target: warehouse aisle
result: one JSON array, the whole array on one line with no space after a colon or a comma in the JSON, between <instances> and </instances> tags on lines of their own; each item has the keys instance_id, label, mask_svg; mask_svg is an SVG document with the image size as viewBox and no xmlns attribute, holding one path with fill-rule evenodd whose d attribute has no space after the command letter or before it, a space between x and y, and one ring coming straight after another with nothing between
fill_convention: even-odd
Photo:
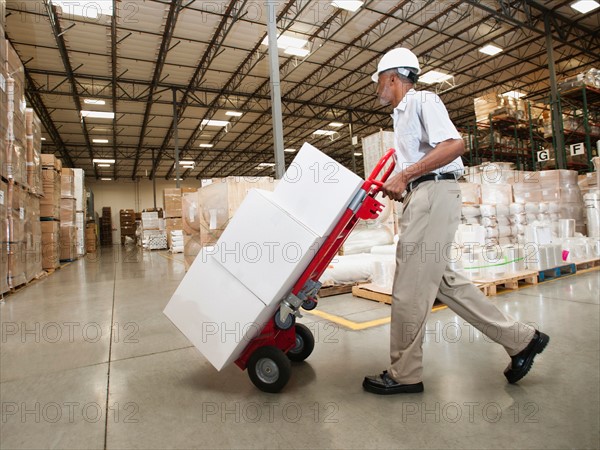
<instances>
[{"instance_id":1,"label":"warehouse aisle","mask_svg":"<svg viewBox=\"0 0 600 450\"><path fill-rule=\"evenodd\" d=\"M361 326L358 332L319 316L306 314L302 320L314 331L317 343L314 353L304 364L294 364L292 379L281 395L266 394L257 390L235 365L217 373L161 313L184 273L183 263L167 254L114 247L65 266L52 275L7 298L0 306L1 333L0 360L1 448L145 448L485 448L598 447L600 437L598 428L600 372L599 306L600 270L549 282L490 299L520 320L532 321L551 336L551 345L537 360L531 373L518 385L507 385L502 372L509 360L503 351L446 309L433 313L426 329L424 394L378 397L361 390L363 375L384 369L388 358L389 325L368 325L388 316L390 307L347 295L323 299L318 310ZM564 322L578 325L563 329Z\"/></svg>"}]
</instances>

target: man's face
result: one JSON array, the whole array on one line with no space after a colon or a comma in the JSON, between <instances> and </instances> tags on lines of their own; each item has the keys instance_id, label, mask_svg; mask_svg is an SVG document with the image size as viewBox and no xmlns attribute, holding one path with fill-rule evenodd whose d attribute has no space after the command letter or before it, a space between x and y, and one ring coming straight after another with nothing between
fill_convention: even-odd
<instances>
[{"instance_id":1,"label":"man's face","mask_svg":"<svg viewBox=\"0 0 600 450\"><path fill-rule=\"evenodd\" d=\"M386 106L390 105L394 98L392 88L394 80L394 74L386 73L388 74L381 74L378 79L377 88L377 94L379 101L382 106Z\"/></svg>"}]
</instances>

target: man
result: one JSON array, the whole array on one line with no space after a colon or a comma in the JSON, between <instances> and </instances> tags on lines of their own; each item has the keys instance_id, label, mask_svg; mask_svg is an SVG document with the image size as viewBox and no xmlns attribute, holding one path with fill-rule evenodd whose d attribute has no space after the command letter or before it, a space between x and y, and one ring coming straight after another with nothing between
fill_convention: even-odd
<instances>
[{"instance_id":1,"label":"man","mask_svg":"<svg viewBox=\"0 0 600 450\"><path fill-rule=\"evenodd\" d=\"M446 108L438 96L430 92L413 90L421 69L417 58L409 49L397 48L386 53L379 62L377 72L371 77L377 84L377 95L382 106L392 105L396 154L396 173L383 185L383 194L400 202L406 190L400 224L400 240L397 247L396 270L393 288L390 350L391 364L382 374L365 377L363 384L365 390L378 394L415 393L423 391L422 374L422 342L425 325L435 299L439 298L452 310L491 339L504 346L512 361L503 373L511 384L526 376L532 365L534 357L543 351L549 341L549 337L528 325L514 320L486 299L479 289L449 267L442 250L452 242L459 222L461 207L461 193L455 179L462 175L464 167L460 158L464 151L464 142L449 118Z\"/></svg>"}]
</instances>

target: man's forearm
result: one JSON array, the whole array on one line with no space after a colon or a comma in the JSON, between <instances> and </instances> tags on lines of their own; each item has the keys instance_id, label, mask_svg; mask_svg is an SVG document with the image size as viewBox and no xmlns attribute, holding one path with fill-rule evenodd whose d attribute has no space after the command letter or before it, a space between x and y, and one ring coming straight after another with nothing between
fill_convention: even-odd
<instances>
[{"instance_id":1,"label":"man's forearm","mask_svg":"<svg viewBox=\"0 0 600 450\"><path fill-rule=\"evenodd\" d=\"M440 143L424 157L418 162L403 170L405 182L408 182L433 171L450 163L463 154L464 154L464 142L460 139L450 139Z\"/></svg>"}]
</instances>

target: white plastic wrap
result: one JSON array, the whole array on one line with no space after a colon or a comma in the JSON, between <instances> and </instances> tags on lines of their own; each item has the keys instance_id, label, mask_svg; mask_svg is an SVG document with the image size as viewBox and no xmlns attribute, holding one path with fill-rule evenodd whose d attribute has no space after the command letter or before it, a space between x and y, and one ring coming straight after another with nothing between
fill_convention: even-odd
<instances>
[{"instance_id":1,"label":"white plastic wrap","mask_svg":"<svg viewBox=\"0 0 600 450\"><path fill-rule=\"evenodd\" d=\"M525 205L521 203L511 203L509 206L509 211L510 215L514 215L521 214L525 212Z\"/></svg>"},{"instance_id":2,"label":"white plastic wrap","mask_svg":"<svg viewBox=\"0 0 600 450\"><path fill-rule=\"evenodd\" d=\"M584 200L587 222L587 233L589 237L600 238L600 191L594 191L589 193L584 196Z\"/></svg>"},{"instance_id":3,"label":"white plastic wrap","mask_svg":"<svg viewBox=\"0 0 600 450\"><path fill-rule=\"evenodd\" d=\"M371 280L372 274L372 265L373 261L388 258L384 256L377 257L367 253L360 254L337 256L333 259L319 280L323 286L328 286L350 284L361 282L367 282Z\"/></svg>"},{"instance_id":4,"label":"white plastic wrap","mask_svg":"<svg viewBox=\"0 0 600 450\"><path fill-rule=\"evenodd\" d=\"M494 204L481 204L480 207L480 215L483 217L487 217L496 216L496 205Z\"/></svg>"},{"instance_id":5,"label":"white plastic wrap","mask_svg":"<svg viewBox=\"0 0 600 450\"><path fill-rule=\"evenodd\" d=\"M351 255L361 253L368 253L373 246L378 245L385 245L393 243L393 231L383 224L370 225L365 223L360 223L351 233L343 246L343 255Z\"/></svg>"}]
</instances>

